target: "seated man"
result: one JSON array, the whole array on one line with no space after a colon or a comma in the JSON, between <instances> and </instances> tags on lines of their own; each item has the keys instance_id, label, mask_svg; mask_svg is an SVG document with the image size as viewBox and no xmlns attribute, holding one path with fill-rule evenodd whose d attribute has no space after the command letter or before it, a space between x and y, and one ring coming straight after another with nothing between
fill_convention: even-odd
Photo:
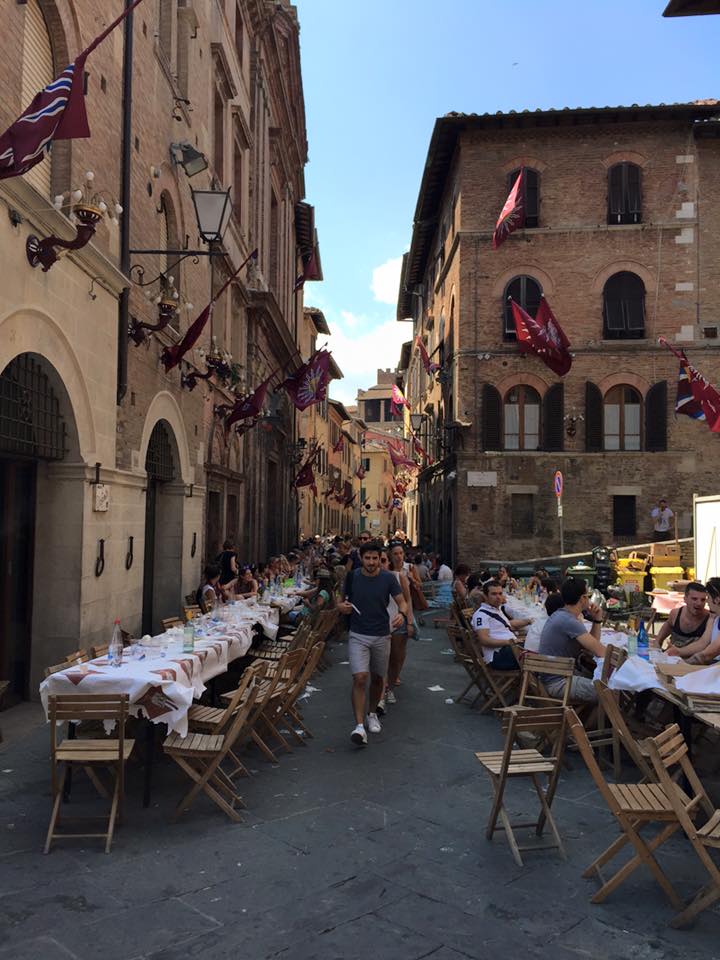
<instances>
[{"instance_id":1,"label":"seated man","mask_svg":"<svg viewBox=\"0 0 720 960\"><path fill-rule=\"evenodd\" d=\"M484 601L472 616L471 624L482 649L484 660L496 670L515 670L519 667L510 644L518 639L501 609L504 597L504 589L498 580L492 580L484 585Z\"/></svg>"},{"instance_id":2,"label":"seated man","mask_svg":"<svg viewBox=\"0 0 720 960\"><path fill-rule=\"evenodd\" d=\"M708 621L708 614L706 609L707 591L705 586L698 582L690 582L685 586L684 604L671 611L666 621L659 630L655 641L661 650L666 637L671 641L667 652L671 655L683 658L690 657L706 644L698 645L698 641L703 637Z\"/></svg>"},{"instance_id":3,"label":"seated man","mask_svg":"<svg viewBox=\"0 0 720 960\"><path fill-rule=\"evenodd\" d=\"M602 620L600 608L588 601L587 582L581 578L570 577L563 581L560 591L563 606L550 615L540 636L539 653L548 656L577 658L583 648L596 657L605 657L605 648L600 639ZM597 702L597 694L592 680L581 676L574 676L571 681L570 701ZM566 681L565 677L548 675L542 678L549 696L562 698ZM589 633L586 629L586 623L579 619L583 613L589 613L592 625Z\"/></svg>"},{"instance_id":4,"label":"seated man","mask_svg":"<svg viewBox=\"0 0 720 960\"><path fill-rule=\"evenodd\" d=\"M682 657L691 664L709 664L717 660L720 655L720 578L714 577L708 580L706 588L707 592L707 601L711 614L705 618L707 622L702 635L692 642L680 647L673 644L667 650L668 654ZM698 587L699 584L690 583L688 587ZM681 619L678 614L676 624ZM681 611L686 608L682 606Z\"/></svg>"}]
</instances>

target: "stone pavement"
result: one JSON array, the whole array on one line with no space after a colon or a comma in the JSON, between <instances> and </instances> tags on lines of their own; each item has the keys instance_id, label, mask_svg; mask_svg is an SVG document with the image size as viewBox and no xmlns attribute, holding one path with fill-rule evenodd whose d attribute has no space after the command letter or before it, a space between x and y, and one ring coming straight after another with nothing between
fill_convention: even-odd
<instances>
[{"instance_id":1,"label":"stone pavement","mask_svg":"<svg viewBox=\"0 0 720 960\"><path fill-rule=\"evenodd\" d=\"M168 818L188 784L172 764L161 763L150 810L140 808L140 770L130 769L126 820L108 857L95 840L58 843L47 858L40 853L49 815L48 728L36 725L0 751L0 960L185 960L263 960L404 960L514 957L568 960L580 957L696 960L720 956L720 914L708 910L690 931L673 931L666 924L672 913L649 874L641 869L601 906L588 903L596 883L580 878L585 865L615 836L615 827L577 756L562 777L554 809L569 855L565 863L553 851L527 853L525 868L517 868L503 839L487 842L483 836L491 789L472 752L501 745L497 721L447 701L461 689L464 674L454 662L442 631L423 629L426 639L411 643L403 683L382 731L364 751L350 744L349 677L344 643L334 648L332 669L316 678L304 711L317 738L273 767L251 753L252 779L243 783L248 810L244 824L235 826L204 798L176 824ZM659 859L684 896L693 893L704 879L688 843L677 839L664 847ZM511 793L513 811L533 810L531 791L519 784ZM79 775L71 806L82 803L85 787Z\"/></svg>"}]
</instances>

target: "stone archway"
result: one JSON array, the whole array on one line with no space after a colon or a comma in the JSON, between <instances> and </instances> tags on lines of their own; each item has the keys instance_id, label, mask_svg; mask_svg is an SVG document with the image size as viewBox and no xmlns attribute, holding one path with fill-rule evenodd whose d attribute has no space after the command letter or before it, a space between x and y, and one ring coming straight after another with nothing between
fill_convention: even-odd
<instances>
[{"instance_id":1,"label":"stone archway","mask_svg":"<svg viewBox=\"0 0 720 960\"><path fill-rule=\"evenodd\" d=\"M44 668L78 645L81 628L81 596L85 484L84 465L81 461L78 426L68 390L58 370L43 356L29 351L18 354L0 370L0 571L0 673L11 681L14 697L27 697L35 690Z\"/></svg>"}]
</instances>

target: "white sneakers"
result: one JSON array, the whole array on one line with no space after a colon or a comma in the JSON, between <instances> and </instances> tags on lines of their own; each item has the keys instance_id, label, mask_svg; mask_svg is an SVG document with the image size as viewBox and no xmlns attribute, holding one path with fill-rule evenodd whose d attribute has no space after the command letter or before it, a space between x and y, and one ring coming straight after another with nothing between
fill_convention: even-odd
<instances>
[{"instance_id":1,"label":"white sneakers","mask_svg":"<svg viewBox=\"0 0 720 960\"><path fill-rule=\"evenodd\" d=\"M367 734L363 724L358 724L354 729L351 735L352 742L358 745L363 746L367 744Z\"/></svg>"},{"instance_id":2,"label":"white sneakers","mask_svg":"<svg viewBox=\"0 0 720 960\"><path fill-rule=\"evenodd\" d=\"M367 720L367 727L370 733L377 734L382 731L382 727L380 722L376 713L369 713Z\"/></svg>"},{"instance_id":3,"label":"white sneakers","mask_svg":"<svg viewBox=\"0 0 720 960\"><path fill-rule=\"evenodd\" d=\"M395 695L392 689L388 689L385 695L385 699L388 704L396 704L397 700Z\"/></svg>"},{"instance_id":4,"label":"white sneakers","mask_svg":"<svg viewBox=\"0 0 720 960\"><path fill-rule=\"evenodd\" d=\"M362 746L367 745L368 740L365 725L359 723L351 733L351 741L357 745ZM367 717L367 729L370 733L379 734L383 729L376 713L370 713Z\"/></svg>"}]
</instances>

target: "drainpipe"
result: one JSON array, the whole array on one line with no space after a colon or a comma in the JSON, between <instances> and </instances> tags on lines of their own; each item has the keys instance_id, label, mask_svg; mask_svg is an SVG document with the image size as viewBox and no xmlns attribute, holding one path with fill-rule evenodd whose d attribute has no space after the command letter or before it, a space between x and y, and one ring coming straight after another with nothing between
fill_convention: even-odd
<instances>
[{"instance_id":1,"label":"drainpipe","mask_svg":"<svg viewBox=\"0 0 720 960\"><path fill-rule=\"evenodd\" d=\"M130 268L131 177L132 125L132 96L133 34L134 14L130 12L124 22L123 86L122 107L121 180L120 201L123 208L120 231L120 271L127 276ZM128 380L129 287L125 287L120 294L118 316L117 393L117 404L120 405L127 392ZM126 10L131 4L133 0L125 0Z\"/></svg>"}]
</instances>

